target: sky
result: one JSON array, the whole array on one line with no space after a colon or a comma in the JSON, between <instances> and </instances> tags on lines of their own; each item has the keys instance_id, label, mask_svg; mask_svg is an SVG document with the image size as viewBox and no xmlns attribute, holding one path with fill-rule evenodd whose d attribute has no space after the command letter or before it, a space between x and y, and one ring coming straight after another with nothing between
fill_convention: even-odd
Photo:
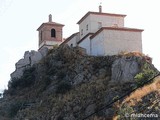
<instances>
[{"instance_id":1,"label":"sky","mask_svg":"<svg viewBox=\"0 0 160 120\"><path fill-rule=\"evenodd\" d=\"M160 23L160 15L158 11L160 11L159 0L0 0L0 46L0 91L7 88L8 81L10 80L10 75L15 69L15 64L19 59L23 58L24 53L25 51L36 50L38 49L38 35L37 28L44 22L48 22L48 15L52 13L52 20L65 25L63 29L63 37L66 38L72 34L78 31L78 26L76 23L89 11L98 11L98 7L102 2L102 11L107 13L126 14L125 21L125 27L144 29L144 32L142 33L143 49L143 53L153 58L153 63L156 68L160 70L160 50L159 43L160 37L159 33Z\"/></svg>"}]
</instances>

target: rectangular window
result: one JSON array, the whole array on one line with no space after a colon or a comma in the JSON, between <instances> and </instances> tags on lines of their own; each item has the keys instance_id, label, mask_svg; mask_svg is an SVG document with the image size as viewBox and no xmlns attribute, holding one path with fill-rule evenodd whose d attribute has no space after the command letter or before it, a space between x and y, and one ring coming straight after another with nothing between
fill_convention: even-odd
<instances>
[{"instance_id":1,"label":"rectangular window","mask_svg":"<svg viewBox=\"0 0 160 120\"><path fill-rule=\"evenodd\" d=\"M86 31L88 31L88 23L86 26Z\"/></svg>"}]
</instances>

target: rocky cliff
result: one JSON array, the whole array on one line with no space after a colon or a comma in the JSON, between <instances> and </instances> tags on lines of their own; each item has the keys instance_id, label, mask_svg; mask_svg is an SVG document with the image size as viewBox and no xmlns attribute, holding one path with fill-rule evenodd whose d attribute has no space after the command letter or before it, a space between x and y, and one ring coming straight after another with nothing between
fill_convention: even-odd
<instances>
[{"instance_id":1,"label":"rocky cliff","mask_svg":"<svg viewBox=\"0 0 160 120\"><path fill-rule=\"evenodd\" d=\"M135 102L135 106L131 106L130 104L126 102L129 98L127 100L127 95L131 95L134 90L138 90L139 87L143 88L146 83L148 84L154 84L155 89L143 95L145 101L146 101L148 94L153 94L153 102L158 99L154 96L159 96L159 80L157 79L152 81L151 79L150 83L146 81L158 74L158 72L151 63L151 59L148 57L139 53L129 53L121 55L109 56L101 56L97 57L93 56L88 56L85 54L85 50L79 47L71 48L66 45L64 45L57 48L48 51L47 49L38 52L34 51L25 53L24 58L16 63L16 71L11 74L11 79L8 84L8 90L4 90L4 96L0 101L0 118L5 120L19 120L23 119L30 120L77 120L88 119L92 120L111 119L121 119L123 116L125 118L123 110L128 107L121 106L124 104L132 108L135 113L139 111L139 108L143 109L143 107L138 107L140 103ZM149 111L158 113L159 107L154 109ZM142 99L141 104L143 103L142 97L138 99Z\"/></svg>"}]
</instances>

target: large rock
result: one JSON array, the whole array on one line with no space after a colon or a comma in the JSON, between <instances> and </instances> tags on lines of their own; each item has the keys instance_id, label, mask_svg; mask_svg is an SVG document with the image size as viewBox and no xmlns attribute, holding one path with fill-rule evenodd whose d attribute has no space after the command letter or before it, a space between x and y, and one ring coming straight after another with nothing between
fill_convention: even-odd
<instances>
[{"instance_id":1,"label":"large rock","mask_svg":"<svg viewBox=\"0 0 160 120\"><path fill-rule=\"evenodd\" d=\"M114 63L112 65L112 75L111 77L112 81L119 82L117 81L122 82L129 82L133 80L135 76L140 70L138 63L137 57L123 57L121 58L120 58L114 61Z\"/></svg>"},{"instance_id":2,"label":"large rock","mask_svg":"<svg viewBox=\"0 0 160 120\"><path fill-rule=\"evenodd\" d=\"M15 65L16 66L16 70L11 74L11 79L15 78L19 78L23 75L23 71L27 68L31 67L35 64L39 62L45 55L46 57L47 52L48 54L48 49L46 48L42 49L40 50L42 51L36 51L32 50L31 52L27 51L24 53L24 58L20 59Z\"/></svg>"},{"instance_id":3,"label":"large rock","mask_svg":"<svg viewBox=\"0 0 160 120\"><path fill-rule=\"evenodd\" d=\"M49 50L47 47L44 47L39 50L39 51L44 58L47 54Z\"/></svg>"}]
</instances>

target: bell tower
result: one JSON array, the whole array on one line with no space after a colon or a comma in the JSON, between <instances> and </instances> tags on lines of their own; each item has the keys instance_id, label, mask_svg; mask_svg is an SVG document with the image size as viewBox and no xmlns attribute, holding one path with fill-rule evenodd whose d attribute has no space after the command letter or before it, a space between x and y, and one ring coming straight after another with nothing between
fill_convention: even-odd
<instances>
[{"instance_id":1,"label":"bell tower","mask_svg":"<svg viewBox=\"0 0 160 120\"><path fill-rule=\"evenodd\" d=\"M48 47L50 49L54 48L53 47L53 45L60 45L63 41L63 35L62 37L63 31L63 26L65 25L58 23L52 21L52 16L50 13L48 22L42 23L38 29L37 30L39 33L39 42L38 47L39 45L39 50L43 47Z\"/></svg>"}]
</instances>

